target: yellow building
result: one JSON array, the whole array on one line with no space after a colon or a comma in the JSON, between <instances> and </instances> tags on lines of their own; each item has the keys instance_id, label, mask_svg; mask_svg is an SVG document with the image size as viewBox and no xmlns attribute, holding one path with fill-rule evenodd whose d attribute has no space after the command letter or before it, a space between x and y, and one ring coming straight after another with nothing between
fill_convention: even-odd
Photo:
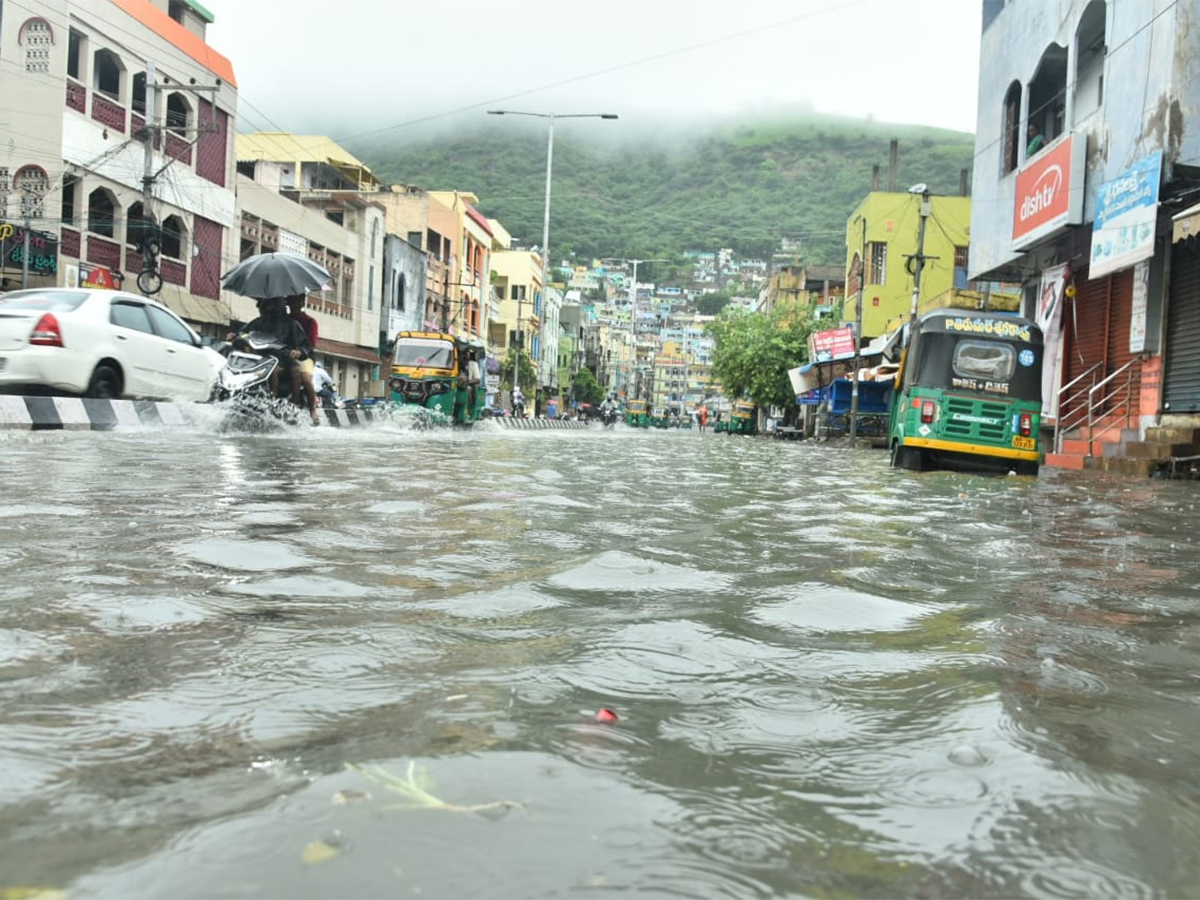
<instances>
[{"instance_id":1,"label":"yellow building","mask_svg":"<svg viewBox=\"0 0 1200 900\"><path fill-rule=\"evenodd\" d=\"M915 261L918 247L923 198L922 194L891 192L871 192L847 219L846 291L841 320L852 325L856 320L857 284L854 274L857 260L862 260L862 328L860 338L865 341L886 333L890 322L908 317L912 310ZM920 299L935 297L954 289L966 290L971 202L968 196L929 196L923 247L925 261L920 280Z\"/></svg>"},{"instance_id":2,"label":"yellow building","mask_svg":"<svg viewBox=\"0 0 1200 900\"><path fill-rule=\"evenodd\" d=\"M513 338L518 330L521 334L520 345L531 354L534 347L533 338L539 332L540 322L535 313L535 300L541 292L541 258L538 252L527 250L506 250L493 252L491 259L491 284L494 296L498 301L499 317L488 322L487 343L498 352L507 351L514 343Z\"/></svg>"}]
</instances>

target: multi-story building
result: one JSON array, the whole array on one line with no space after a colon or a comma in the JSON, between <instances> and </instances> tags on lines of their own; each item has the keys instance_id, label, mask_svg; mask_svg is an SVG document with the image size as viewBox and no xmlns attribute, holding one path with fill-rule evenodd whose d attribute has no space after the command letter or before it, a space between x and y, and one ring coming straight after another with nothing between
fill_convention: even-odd
<instances>
[{"instance_id":1,"label":"multi-story building","mask_svg":"<svg viewBox=\"0 0 1200 900\"><path fill-rule=\"evenodd\" d=\"M477 210L478 199L475 194L463 191L430 191L429 195L432 203L441 205L449 214L448 225L443 226L442 234L450 242L446 276L449 280L443 286L441 316L445 330L481 339L487 334L486 315L491 296L490 279L492 253L495 240L490 221Z\"/></svg>"},{"instance_id":2,"label":"multi-story building","mask_svg":"<svg viewBox=\"0 0 1200 900\"><path fill-rule=\"evenodd\" d=\"M385 240L386 217L384 207L372 199L377 192L355 190L354 185L363 183L370 174L330 162L344 159L333 151L320 162L305 160L304 152L315 140L298 136L292 161L279 161L262 152L262 138L257 135L238 136L238 196L242 230L236 251L241 260L266 252L287 251L302 254L326 267L332 278L327 290L309 292L307 307L318 323L317 355L336 382L340 394L351 397L380 396L383 392L382 351L390 315L389 289L392 279L386 268L387 254ZM243 321L254 316L253 300L227 294L227 302ZM288 135L271 133L269 140L286 146Z\"/></svg>"},{"instance_id":3,"label":"multi-story building","mask_svg":"<svg viewBox=\"0 0 1200 900\"><path fill-rule=\"evenodd\" d=\"M1200 107L1200 88L1192 44L1200 14L1200 0L1039 0L1035 2L984 0L969 265L971 277L1021 282L1025 286L1024 311L1043 325L1046 341L1043 419L1066 431L1071 420L1122 412L1143 428L1170 416L1200 416L1200 249L1194 236L1200 229L1200 209L1192 205L1200 194L1200 132L1191 119ZM1090 387L1107 382L1119 396Z\"/></svg>"},{"instance_id":4,"label":"multi-story building","mask_svg":"<svg viewBox=\"0 0 1200 900\"><path fill-rule=\"evenodd\" d=\"M533 342L540 329L541 323L535 311L535 301L541 297L541 257L537 252L530 250L505 250L492 253L490 281L498 308L498 317L488 322L487 344L504 356L510 349L521 348L528 354L536 367L539 358L535 353L537 345ZM533 386L522 385L523 390Z\"/></svg>"},{"instance_id":5,"label":"multi-story building","mask_svg":"<svg viewBox=\"0 0 1200 900\"><path fill-rule=\"evenodd\" d=\"M960 196L934 196L921 192L874 192L869 193L850 215L847 224L846 297L840 314L844 323L855 326L858 295L855 271L862 271L862 302L860 342L884 334L892 321L911 314L914 301L915 259L920 249L925 259L919 279L920 297L936 296L955 286L967 287L967 275L971 198Z\"/></svg>"},{"instance_id":6,"label":"multi-story building","mask_svg":"<svg viewBox=\"0 0 1200 900\"><path fill-rule=\"evenodd\" d=\"M220 295L220 277L231 262L225 248L236 223L232 138L237 109L236 80L231 62L205 43L205 30L213 17L194 0L32 0L5 6L0 22L0 57L21 85L3 92L0 111L6 137L0 148L0 227L7 236L3 275L5 287L83 285L134 289L136 283L202 330L214 334L228 326L229 310ZM24 254L24 232L31 234L29 255Z\"/></svg>"}]
</instances>

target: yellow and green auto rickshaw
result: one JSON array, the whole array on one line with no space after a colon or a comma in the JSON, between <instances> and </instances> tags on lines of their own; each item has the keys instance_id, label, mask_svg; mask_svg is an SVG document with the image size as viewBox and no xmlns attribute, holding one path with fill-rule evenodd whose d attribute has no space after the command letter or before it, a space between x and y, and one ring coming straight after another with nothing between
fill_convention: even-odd
<instances>
[{"instance_id":1,"label":"yellow and green auto rickshaw","mask_svg":"<svg viewBox=\"0 0 1200 900\"><path fill-rule=\"evenodd\" d=\"M649 426L653 428L666 429L669 424L669 418L667 410L663 408L654 408L650 414L649 419Z\"/></svg>"},{"instance_id":2,"label":"yellow and green auto rickshaw","mask_svg":"<svg viewBox=\"0 0 1200 900\"><path fill-rule=\"evenodd\" d=\"M647 412L647 405L645 400L632 399L627 401L625 409L625 422L628 426L645 428L649 427L649 416Z\"/></svg>"},{"instance_id":3,"label":"yellow and green auto rickshaw","mask_svg":"<svg viewBox=\"0 0 1200 900\"><path fill-rule=\"evenodd\" d=\"M757 435L757 409L754 403L739 401L733 404L727 431L730 434Z\"/></svg>"},{"instance_id":4,"label":"yellow and green auto rickshaw","mask_svg":"<svg viewBox=\"0 0 1200 900\"><path fill-rule=\"evenodd\" d=\"M485 352L484 345L479 341L439 332L402 331L398 334L393 348L391 372L389 381L390 401L402 407L413 407L427 412L420 418L424 424L449 425L470 425L479 420L486 405L486 391L481 382Z\"/></svg>"}]
</instances>

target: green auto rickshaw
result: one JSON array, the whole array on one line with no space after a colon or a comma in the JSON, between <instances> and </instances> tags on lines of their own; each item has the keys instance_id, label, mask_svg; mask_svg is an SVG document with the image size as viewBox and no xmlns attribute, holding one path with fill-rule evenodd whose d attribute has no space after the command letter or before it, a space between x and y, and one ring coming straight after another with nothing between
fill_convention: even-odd
<instances>
[{"instance_id":1,"label":"green auto rickshaw","mask_svg":"<svg viewBox=\"0 0 1200 900\"><path fill-rule=\"evenodd\" d=\"M625 424L631 427L636 427L645 428L649 427L649 417L647 411L647 405L645 400L632 399L627 401L625 409Z\"/></svg>"},{"instance_id":2,"label":"green auto rickshaw","mask_svg":"<svg viewBox=\"0 0 1200 900\"><path fill-rule=\"evenodd\" d=\"M733 404L727 431L730 434L753 435L757 434L757 409L754 403L739 401Z\"/></svg>"},{"instance_id":3,"label":"green auto rickshaw","mask_svg":"<svg viewBox=\"0 0 1200 900\"><path fill-rule=\"evenodd\" d=\"M399 407L422 410L421 420L424 424L469 426L480 419L486 406L486 391L480 380L486 350L481 342L445 333L402 331L397 336L392 353L392 363L389 381L389 399Z\"/></svg>"}]
</instances>

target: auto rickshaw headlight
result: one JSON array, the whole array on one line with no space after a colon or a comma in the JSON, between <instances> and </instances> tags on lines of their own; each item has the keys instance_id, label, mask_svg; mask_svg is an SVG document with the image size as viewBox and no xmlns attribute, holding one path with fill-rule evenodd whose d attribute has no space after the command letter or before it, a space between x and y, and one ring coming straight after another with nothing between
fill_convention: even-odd
<instances>
[{"instance_id":1,"label":"auto rickshaw headlight","mask_svg":"<svg viewBox=\"0 0 1200 900\"><path fill-rule=\"evenodd\" d=\"M403 386L403 380L394 377L389 380L389 387L394 391L398 392L402 390Z\"/></svg>"}]
</instances>

